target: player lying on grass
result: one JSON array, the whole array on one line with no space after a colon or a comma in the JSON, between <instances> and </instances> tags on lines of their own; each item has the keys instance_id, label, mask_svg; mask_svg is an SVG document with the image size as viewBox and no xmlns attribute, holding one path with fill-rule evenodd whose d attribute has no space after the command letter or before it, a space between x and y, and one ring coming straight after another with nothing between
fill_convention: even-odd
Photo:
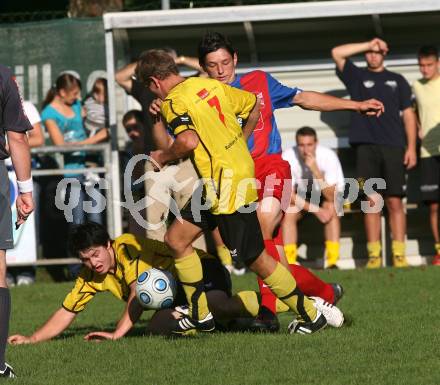
<instances>
[{"instance_id":1,"label":"player lying on grass","mask_svg":"<svg viewBox=\"0 0 440 385\"><path fill-rule=\"evenodd\" d=\"M88 333L84 338L88 340L97 339L119 339L129 332L144 310L138 303L135 296L136 279L140 273L153 267L169 270L175 275L174 263L171 252L163 242L137 237L131 234L124 234L112 241L104 227L92 222L74 227L69 238L70 251L81 258L83 266L72 290L66 297L61 307L53 313L45 323L30 336L26 336L18 334L10 336L8 341L12 344L35 343L53 339L69 327L76 317L99 292L109 291L116 297L123 300L127 303L123 314L113 332L100 331ZM198 249L202 260L204 280L209 306L216 320L226 321L238 317L254 317L258 313L259 305L257 293L250 291L243 291L231 297L231 284L229 274L216 258ZM154 334L168 334L166 320L171 320L173 310L158 310L150 321L148 331ZM341 322L342 313L336 307L317 300L318 306L322 306L329 325L338 326ZM184 292L179 288L175 304L182 305L186 302ZM288 311L288 307L279 301L279 311Z\"/></svg>"}]
</instances>

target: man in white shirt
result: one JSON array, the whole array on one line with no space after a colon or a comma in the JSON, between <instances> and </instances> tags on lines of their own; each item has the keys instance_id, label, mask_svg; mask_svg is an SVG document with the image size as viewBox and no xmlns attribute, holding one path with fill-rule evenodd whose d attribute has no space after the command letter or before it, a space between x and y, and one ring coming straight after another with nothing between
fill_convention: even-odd
<instances>
[{"instance_id":1,"label":"man in white shirt","mask_svg":"<svg viewBox=\"0 0 440 385\"><path fill-rule=\"evenodd\" d=\"M318 144L316 131L309 127L302 127L296 133L296 139L297 145L284 151L283 158L290 163L292 175L293 195L290 209L286 213L283 223L283 237L286 256L290 264L296 263L297 255L297 241L298 237L297 224L305 212L310 212L316 215L320 221L324 223L324 229L326 252L326 268L336 268L339 257L340 219L336 213L335 206L338 198L342 196L345 184L341 164L334 151ZM305 199L303 203L301 198Z\"/></svg>"}]
</instances>

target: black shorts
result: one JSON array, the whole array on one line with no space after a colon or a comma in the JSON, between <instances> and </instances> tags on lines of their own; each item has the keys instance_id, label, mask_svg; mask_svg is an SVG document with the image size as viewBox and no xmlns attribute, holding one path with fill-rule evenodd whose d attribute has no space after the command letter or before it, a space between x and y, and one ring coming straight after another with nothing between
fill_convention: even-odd
<instances>
[{"instance_id":1,"label":"black shorts","mask_svg":"<svg viewBox=\"0 0 440 385\"><path fill-rule=\"evenodd\" d=\"M190 202L181 210L181 215L183 219L197 226L205 231L211 231L218 227L223 241L230 251L232 258L247 265L251 264L260 255L264 248L264 243L256 212L254 203L240 207L234 214L227 214L213 215L209 210L192 210Z\"/></svg>"},{"instance_id":2,"label":"black shorts","mask_svg":"<svg viewBox=\"0 0 440 385\"><path fill-rule=\"evenodd\" d=\"M363 187L368 186L381 194L388 196L395 196L404 197L406 190L405 167L403 163L404 159L405 149L399 147L395 147L383 145L365 144L356 146L357 172L358 178ZM386 185L382 188L376 185L373 181L368 180L372 178L379 178L384 180ZM368 194L370 191L364 191Z\"/></svg>"},{"instance_id":3,"label":"black shorts","mask_svg":"<svg viewBox=\"0 0 440 385\"><path fill-rule=\"evenodd\" d=\"M0 250L5 250L14 248L13 242L12 221L11 205L10 200L9 182L8 173L4 161L0 159Z\"/></svg>"},{"instance_id":4,"label":"black shorts","mask_svg":"<svg viewBox=\"0 0 440 385\"><path fill-rule=\"evenodd\" d=\"M420 188L421 190L422 200L426 202L439 202L440 194L439 186L440 182L440 156L433 157L423 158L420 160L421 174L421 184Z\"/></svg>"},{"instance_id":5,"label":"black shorts","mask_svg":"<svg viewBox=\"0 0 440 385\"><path fill-rule=\"evenodd\" d=\"M230 251L232 258L247 265L249 265L256 260L263 251L265 247L260 226L254 205L241 207L237 212L231 214L215 215L220 234L225 244ZM252 211L247 212L243 210Z\"/></svg>"},{"instance_id":6,"label":"black shorts","mask_svg":"<svg viewBox=\"0 0 440 385\"><path fill-rule=\"evenodd\" d=\"M205 231L212 231L217 227L217 223L214 215L210 211L206 210L193 210L191 206L191 200L180 210L181 218L195 225Z\"/></svg>"},{"instance_id":7,"label":"black shorts","mask_svg":"<svg viewBox=\"0 0 440 385\"><path fill-rule=\"evenodd\" d=\"M231 278L229 273L221 263L220 261L214 258L201 258L202 269L203 271L204 291L207 292L214 290L219 290L225 292L229 298L232 294L232 287ZM184 291L180 282L178 280L177 285L177 293L175 303L176 306L183 305L187 304L186 296Z\"/></svg>"}]
</instances>

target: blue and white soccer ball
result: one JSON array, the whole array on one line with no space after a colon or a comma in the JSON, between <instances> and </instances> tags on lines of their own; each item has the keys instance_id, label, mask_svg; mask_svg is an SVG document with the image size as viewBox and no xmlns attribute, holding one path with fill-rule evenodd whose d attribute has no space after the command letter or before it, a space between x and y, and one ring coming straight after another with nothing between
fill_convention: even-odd
<instances>
[{"instance_id":1,"label":"blue and white soccer ball","mask_svg":"<svg viewBox=\"0 0 440 385\"><path fill-rule=\"evenodd\" d=\"M145 271L139 275L136 284L136 297L143 308L156 310L168 308L172 307L176 295L177 287L176 282L172 274L169 271L152 268Z\"/></svg>"}]
</instances>

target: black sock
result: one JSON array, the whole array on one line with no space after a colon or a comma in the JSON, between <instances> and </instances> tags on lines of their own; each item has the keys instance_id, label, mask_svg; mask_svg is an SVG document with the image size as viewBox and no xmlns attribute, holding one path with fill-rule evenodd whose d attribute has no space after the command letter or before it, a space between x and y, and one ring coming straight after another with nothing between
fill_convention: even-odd
<instances>
[{"instance_id":1,"label":"black sock","mask_svg":"<svg viewBox=\"0 0 440 385\"><path fill-rule=\"evenodd\" d=\"M0 287L0 370L3 370L5 367L5 352L7 344L8 333L11 304L10 295L9 289Z\"/></svg>"}]
</instances>

